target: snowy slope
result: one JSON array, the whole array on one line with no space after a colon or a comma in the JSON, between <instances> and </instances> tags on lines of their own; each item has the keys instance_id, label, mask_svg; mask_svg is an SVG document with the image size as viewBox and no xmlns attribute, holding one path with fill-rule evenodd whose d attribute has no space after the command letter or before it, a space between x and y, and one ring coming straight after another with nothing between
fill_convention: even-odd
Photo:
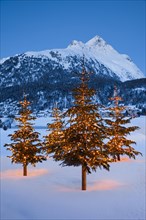
<instances>
[{"instance_id":1,"label":"snowy slope","mask_svg":"<svg viewBox=\"0 0 146 220\"><path fill-rule=\"evenodd\" d=\"M1 148L2 146L1 156L1 219L6 220L11 219L20 220L43 220L41 219L48 220L76 220L88 220L92 219L101 220L144 220L145 218L145 169L145 158L146 136L146 129L145 125L146 121L146 117L140 117L132 120L132 125L137 125L141 128L134 132L130 138L136 141L136 150L143 152L143 157L139 156L136 160L129 160L124 157L122 162L112 163L110 171L100 170L87 176L87 191L80 191L81 179L81 169L76 167L68 167L62 168L55 162L50 159L42 164L38 164L36 168L29 167L28 172L28 177L22 177L22 165L11 164L10 159L5 157L10 153L3 148L4 144L9 142L8 134L13 132L16 129L10 129L6 131L0 129L1 139ZM45 129L38 129L42 136L46 134ZM43 125L49 122L49 118L43 118ZM37 127L39 127L42 123L39 118L37 121Z\"/></svg>"},{"instance_id":2,"label":"snowy slope","mask_svg":"<svg viewBox=\"0 0 146 220\"><path fill-rule=\"evenodd\" d=\"M60 56L60 61L61 65L63 65L65 69L68 69L70 64L69 63L67 57L73 56L77 56L80 60L84 55L86 59L86 60L90 61L91 60L97 63L97 61L102 64L116 74L121 81L124 81L132 79L144 78L144 75L140 70L132 61L128 56L128 55L118 53L115 49L104 41L101 37L97 36L96 36L84 44L80 41L78 41L74 40L67 48L63 49L58 49L48 50L37 52L29 52L25 53L26 56L41 57L47 57L53 60L58 62L57 57L52 57L51 53L53 52L58 55L59 58Z\"/></svg>"}]
</instances>

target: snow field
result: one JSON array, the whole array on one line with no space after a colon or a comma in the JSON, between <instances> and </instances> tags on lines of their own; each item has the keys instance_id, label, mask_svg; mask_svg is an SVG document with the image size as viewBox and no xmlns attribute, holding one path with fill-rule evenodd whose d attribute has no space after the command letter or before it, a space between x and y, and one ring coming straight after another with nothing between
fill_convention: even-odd
<instances>
[{"instance_id":1,"label":"snow field","mask_svg":"<svg viewBox=\"0 0 146 220\"><path fill-rule=\"evenodd\" d=\"M3 146L4 144L9 142L8 134L13 132L16 128L9 129L6 131L0 129L1 162L1 219L4 220L21 220L25 219L44 220L59 220L63 219L70 220L78 219L115 220L145 220L145 200L146 196L145 185L145 175L146 171L145 160L146 134L146 117L142 116L132 120L132 125L136 125L141 128L135 132L129 137L137 142L135 148L143 153L143 157L138 156L136 160L129 160L124 157L121 162L111 164L110 172L103 170L99 170L87 176L87 191L81 191L81 167L62 167L50 158L45 162L37 164L34 168L29 165L28 172L28 177L22 177L22 166L18 164L11 164L11 160L5 156L11 154ZM38 118L36 121L36 129L40 132L43 137L46 133L46 128L40 128L51 120L48 118Z\"/></svg>"}]
</instances>

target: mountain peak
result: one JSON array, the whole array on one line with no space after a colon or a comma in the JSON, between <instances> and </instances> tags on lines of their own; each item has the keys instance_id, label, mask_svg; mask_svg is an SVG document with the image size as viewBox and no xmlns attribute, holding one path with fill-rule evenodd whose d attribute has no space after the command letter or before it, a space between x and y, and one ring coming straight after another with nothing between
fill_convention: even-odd
<instances>
[{"instance_id":1,"label":"mountain peak","mask_svg":"<svg viewBox=\"0 0 146 220\"><path fill-rule=\"evenodd\" d=\"M82 41L73 40L68 46L68 48L73 47L83 47L84 45Z\"/></svg>"},{"instance_id":2,"label":"mountain peak","mask_svg":"<svg viewBox=\"0 0 146 220\"><path fill-rule=\"evenodd\" d=\"M107 43L99 36L97 35L91 39L90 40L86 42L86 45L91 47L100 46L105 46Z\"/></svg>"}]
</instances>

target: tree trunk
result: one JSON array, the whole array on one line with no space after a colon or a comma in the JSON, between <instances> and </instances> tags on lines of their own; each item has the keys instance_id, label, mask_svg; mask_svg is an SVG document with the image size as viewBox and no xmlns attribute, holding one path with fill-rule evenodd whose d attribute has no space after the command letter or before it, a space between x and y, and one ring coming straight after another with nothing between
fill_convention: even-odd
<instances>
[{"instance_id":1,"label":"tree trunk","mask_svg":"<svg viewBox=\"0 0 146 220\"><path fill-rule=\"evenodd\" d=\"M117 158L119 162L120 160L120 155L118 153Z\"/></svg>"},{"instance_id":2,"label":"tree trunk","mask_svg":"<svg viewBox=\"0 0 146 220\"><path fill-rule=\"evenodd\" d=\"M23 164L23 176L27 176L27 165L25 164Z\"/></svg>"},{"instance_id":3,"label":"tree trunk","mask_svg":"<svg viewBox=\"0 0 146 220\"><path fill-rule=\"evenodd\" d=\"M82 190L86 190L86 169L82 164Z\"/></svg>"}]
</instances>

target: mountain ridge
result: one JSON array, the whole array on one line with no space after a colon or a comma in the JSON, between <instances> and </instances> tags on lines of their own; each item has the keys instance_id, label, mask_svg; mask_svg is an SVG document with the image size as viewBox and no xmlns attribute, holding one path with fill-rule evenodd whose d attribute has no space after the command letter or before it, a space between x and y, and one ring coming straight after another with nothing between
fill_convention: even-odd
<instances>
[{"instance_id":1,"label":"mountain ridge","mask_svg":"<svg viewBox=\"0 0 146 220\"><path fill-rule=\"evenodd\" d=\"M121 95L125 101L127 103L144 105L146 98L146 87L144 75L142 73L131 60L127 55L120 54L116 51L101 38L97 36L83 44L81 41L73 41L66 49L56 49L37 52L27 52L22 54L18 54L15 56L1 60L0 69L0 114L11 112L15 112L17 103L21 100L24 92L28 94L29 100L33 102L33 110L39 111L52 108L55 102L58 101L60 108L67 108L71 105L73 100L72 93L72 89L78 85L79 81L76 73L82 71L83 57L84 55L84 64L87 70L93 73L91 75L90 86L96 90L96 96L94 97L96 101L106 105L108 104L109 99L112 95L114 85L119 86L122 91ZM130 86L126 90L122 83L127 82L127 80L135 80L138 82L130 85L136 85L133 91ZM108 65L110 61L110 66L116 69L113 71ZM141 86L141 81L143 82L144 91ZM129 72L125 68L130 68ZM130 96L130 100L127 96ZM126 63L124 67L124 62ZM129 85L128 83L124 85Z\"/></svg>"},{"instance_id":2,"label":"mountain ridge","mask_svg":"<svg viewBox=\"0 0 146 220\"><path fill-rule=\"evenodd\" d=\"M131 59L128 55L119 53L110 45L100 37L97 35L85 43L81 42L82 41L73 40L71 44L69 44L66 48L62 49L54 49L39 51L38 52L34 51L29 51L22 54L16 55L17 56L23 56L37 58L47 58L62 65L63 68L66 69L70 68L70 62L68 58L69 57L77 57L79 61L80 60L82 59L83 55L85 56L86 60L95 62L94 63L95 67L97 66L98 68L98 63L99 63L105 66L105 68L110 69L113 73L112 75L117 77L120 81L124 81L133 79L144 78L144 75L137 66L133 63ZM1 64L11 58L4 58L1 62Z\"/></svg>"}]
</instances>

